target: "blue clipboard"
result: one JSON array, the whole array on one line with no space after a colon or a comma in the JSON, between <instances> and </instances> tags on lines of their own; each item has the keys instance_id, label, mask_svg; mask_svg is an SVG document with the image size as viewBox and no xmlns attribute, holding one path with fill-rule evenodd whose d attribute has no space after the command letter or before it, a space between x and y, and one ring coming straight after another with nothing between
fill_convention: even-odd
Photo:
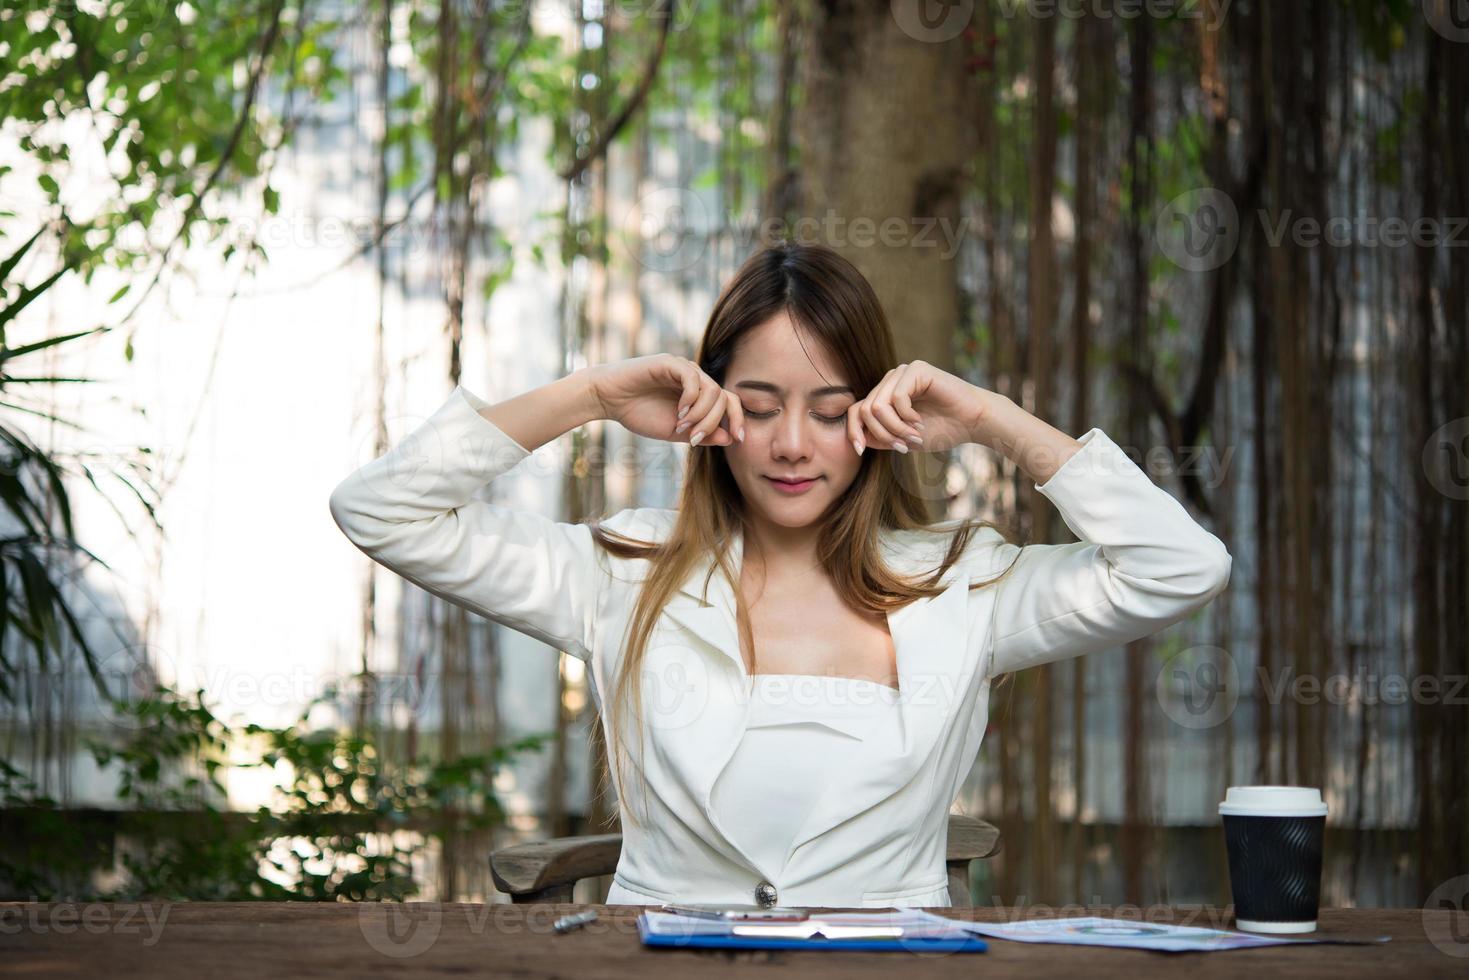
<instances>
[{"instance_id":1,"label":"blue clipboard","mask_svg":"<svg viewBox=\"0 0 1469 980\"><path fill-rule=\"evenodd\" d=\"M845 939L776 937L692 933L681 935L650 934L645 914L639 914L637 923L642 943L647 946L666 948L701 949L705 948L744 949L849 950L922 952L985 952L988 948L986 941L972 935L961 938L849 938Z\"/></svg>"}]
</instances>

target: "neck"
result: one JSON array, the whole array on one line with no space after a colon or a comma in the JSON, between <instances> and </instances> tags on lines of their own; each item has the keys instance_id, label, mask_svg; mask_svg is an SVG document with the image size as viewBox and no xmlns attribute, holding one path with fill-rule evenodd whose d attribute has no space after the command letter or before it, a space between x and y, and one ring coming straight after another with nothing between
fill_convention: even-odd
<instances>
[{"instance_id":1,"label":"neck","mask_svg":"<svg viewBox=\"0 0 1469 980\"><path fill-rule=\"evenodd\" d=\"M818 565L818 524L795 528L777 525L757 516L752 518L749 533L745 542L742 561L756 565L767 574L799 573L814 570Z\"/></svg>"}]
</instances>

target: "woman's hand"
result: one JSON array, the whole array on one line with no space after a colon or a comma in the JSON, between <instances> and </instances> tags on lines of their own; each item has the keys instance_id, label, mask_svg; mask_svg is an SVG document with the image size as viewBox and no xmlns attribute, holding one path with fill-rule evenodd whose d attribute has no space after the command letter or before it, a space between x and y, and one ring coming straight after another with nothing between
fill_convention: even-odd
<instances>
[{"instance_id":1,"label":"woman's hand","mask_svg":"<svg viewBox=\"0 0 1469 980\"><path fill-rule=\"evenodd\" d=\"M916 448L925 451L941 451L966 443L979 441L983 422L992 400L998 396L920 360L914 360L892 369L867 396L848 408L848 435L859 455L867 446L903 452Z\"/></svg>"},{"instance_id":2,"label":"woman's hand","mask_svg":"<svg viewBox=\"0 0 1469 980\"><path fill-rule=\"evenodd\" d=\"M616 420L632 432L648 437L705 446L729 446L744 433L743 409L737 395L721 387L691 360L667 353L639 357L587 368L587 377L594 403L599 406L601 417Z\"/></svg>"}]
</instances>

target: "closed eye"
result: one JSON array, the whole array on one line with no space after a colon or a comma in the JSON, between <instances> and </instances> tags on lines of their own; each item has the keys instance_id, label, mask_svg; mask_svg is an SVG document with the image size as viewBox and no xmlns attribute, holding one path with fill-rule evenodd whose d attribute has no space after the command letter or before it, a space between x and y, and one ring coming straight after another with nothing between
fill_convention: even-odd
<instances>
[{"instance_id":1,"label":"closed eye","mask_svg":"<svg viewBox=\"0 0 1469 980\"><path fill-rule=\"evenodd\" d=\"M846 420L845 414L834 417L823 415L819 413L812 413L813 417L825 424L830 425L840 425L845 424ZM744 413L747 418L760 419L767 419L772 418L777 414L777 410L773 410L766 412L754 412L747 410Z\"/></svg>"}]
</instances>

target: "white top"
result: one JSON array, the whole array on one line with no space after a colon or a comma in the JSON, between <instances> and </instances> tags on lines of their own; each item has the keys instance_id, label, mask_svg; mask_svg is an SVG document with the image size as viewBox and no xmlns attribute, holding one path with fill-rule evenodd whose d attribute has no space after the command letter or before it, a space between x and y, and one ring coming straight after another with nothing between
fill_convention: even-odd
<instances>
[{"instance_id":1,"label":"white top","mask_svg":"<svg viewBox=\"0 0 1469 980\"><path fill-rule=\"evenodd\" d=\"M840 676L760 673L752 677L749 721L732 757L719 776L711 795L711 805L720 828L765 868L782 869L796 833L824 792L842 792L828 784L833 777L860 769L860 754L868 740L899 737L898 690L873 681Z\"/></svg>"}]
</instances>

